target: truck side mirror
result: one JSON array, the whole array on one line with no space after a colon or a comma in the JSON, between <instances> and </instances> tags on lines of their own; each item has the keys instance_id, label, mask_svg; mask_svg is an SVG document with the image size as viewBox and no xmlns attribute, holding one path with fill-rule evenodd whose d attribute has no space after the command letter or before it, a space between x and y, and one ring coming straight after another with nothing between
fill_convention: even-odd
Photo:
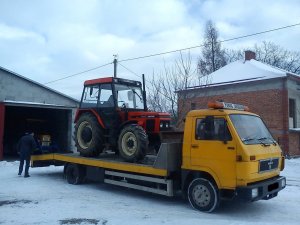
<instances>
[{"instance_id":1,"label":"truck side mirror","mask_svg":"<svg viewBox=\"0 0 300 225\"><path fill-rule=\"evenodd\" d=\"M89 92L90 96L92 96L93 92L93 87L90 87L90 94Z\"/></svg>"}]
</instances>

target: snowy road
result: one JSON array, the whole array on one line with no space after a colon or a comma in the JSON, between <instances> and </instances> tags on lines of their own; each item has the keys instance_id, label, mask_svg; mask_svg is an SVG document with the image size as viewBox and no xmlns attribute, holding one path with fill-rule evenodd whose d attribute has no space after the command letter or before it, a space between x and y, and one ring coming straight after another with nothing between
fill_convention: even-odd
<instances>
[{"instance_id":1,"label":"snowy road","mask_svg":"<svg viewBox=\"0 0 300 225\"><path fill-rule=\"evenodd\" d=\"M249 204L243 204L235 202L226 202L213 214L202 213L192 209L188 203L179 198L172 198L115 187L107 184L98 184L70 185L62 178L62 167L35 168L30 170L31 178L17 177L18 162L12 162L0 161L0 224L54 224L93 224L105 225L116 224L152 224L188 224L200 224L211 225L220 224L225 225L264 224L300 224L300 159L293 160L286 160L286 168L282 175L287 176L287 187L275 198L268 201L260 201Z\"/></svg>"}]
</instances>

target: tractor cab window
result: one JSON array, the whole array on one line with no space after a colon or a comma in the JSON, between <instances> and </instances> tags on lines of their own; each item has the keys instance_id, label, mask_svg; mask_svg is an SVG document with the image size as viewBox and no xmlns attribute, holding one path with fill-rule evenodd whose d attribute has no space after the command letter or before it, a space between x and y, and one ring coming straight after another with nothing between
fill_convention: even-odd
<instances>
[{"instance_id":1,"label":"tractor cab window","mask_svg":"<svg viewBox=\"0 0 300 225\"><path fill-rule=\"evenodd\" d=\"M100 86L101 92L100 90L99 106L100 108L105 107L114 107L114 98L112 90L112 88L111 84L103 84Z\"/></svg>"},{"instance_id":2,"label":"tractor cab window","mask_svg":"<svg viewBox=\"0 0 300 225\"><path fill-rule=\"evenodd\" d=\"M197 119L196 124L196 139L199 140L216 140L227 141L232 140L231 134L230 133L225 119L223 118L216 118L208 116L205 118L201 119Z\"/></svg>"},{"instance_id":3,"label":"tractor cab window","mask_svg":"<svg viewBox=\"0 0 300 225\"><path fill-rule=\"evenodd\" d=\"M99 86L97 85L93 85L95 86L86 86L83 93L81 107L84 108L93 108L97 107L97 104L99 96Z\"/></svg>"},{"instance_id":4,"label":"tractor cab window","mask_svg":"<svg viewBox=\"0 0 300 225\"><path fill-rule=\"evenodd\" d=\"M143 100L142 92L140 87L127 85L121 84L116 84L115 87L117 98L118 107L122 108L139 109L144 109Z\"/></svg>"}]
</instances>

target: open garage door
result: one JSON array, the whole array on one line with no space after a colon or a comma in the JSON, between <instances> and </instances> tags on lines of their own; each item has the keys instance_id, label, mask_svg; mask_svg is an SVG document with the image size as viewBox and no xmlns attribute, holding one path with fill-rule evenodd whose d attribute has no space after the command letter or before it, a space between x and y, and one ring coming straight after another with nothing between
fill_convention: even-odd
<instances>
[{"instance_id":1,"label":"open garage door","mask_svg":"<svg viewBox=\"0 0 300 225\"><path fill-rule=\"evenodd\" d=\"M5 105L2 103L0 103L0 160L2 160L3 156L3 140L4 126L5 110Z\"/></svg>"},{"instance_id":2,"label":"open garage door","mask_svg":"<svg viewBox=\"0 0 300 225\"><path fill-rule=\"evenodd\" d=\"M3 147L4 157L14 157L18 156L17 151L17 144L19 139L25 132L30 131L34 131L36 139L43 137L47 137L45 138L48 139L43 141L49 141L48 137L50 137L52 148L46 148L47 151L64 152L70 150L71 141L72 123L72 109L64 109L44 108L38 107L16 106L12 106L8 105L10 106L5 106L5 124L3 142Z\"/></svg>"}]
</instances>

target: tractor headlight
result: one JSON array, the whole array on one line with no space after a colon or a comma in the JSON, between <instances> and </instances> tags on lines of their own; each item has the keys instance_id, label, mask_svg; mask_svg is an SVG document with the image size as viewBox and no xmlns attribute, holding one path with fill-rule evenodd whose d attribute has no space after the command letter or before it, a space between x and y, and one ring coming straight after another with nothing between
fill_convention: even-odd
<instances>
[{"instance_id":1,"label":"tractor headlight","mask_svg":"<svg viewBox=\"0 0 300 225\"><path fill-rule=\"evenodd\" d=\"M254 190L253 188L251 194L252 198L252 199L257 197L258 195L258 188L254 188Z\"/></svg>"},{"instance_id":2,"label":"tractor headlight","mask_svg":"<svg viewBox=\"0 0 300 225\"><path fill-rule=\"evenodd\" d=\"M160 126L161 129L163 127L163 123L161 121Z\"/></svg>"}]
</instances>

